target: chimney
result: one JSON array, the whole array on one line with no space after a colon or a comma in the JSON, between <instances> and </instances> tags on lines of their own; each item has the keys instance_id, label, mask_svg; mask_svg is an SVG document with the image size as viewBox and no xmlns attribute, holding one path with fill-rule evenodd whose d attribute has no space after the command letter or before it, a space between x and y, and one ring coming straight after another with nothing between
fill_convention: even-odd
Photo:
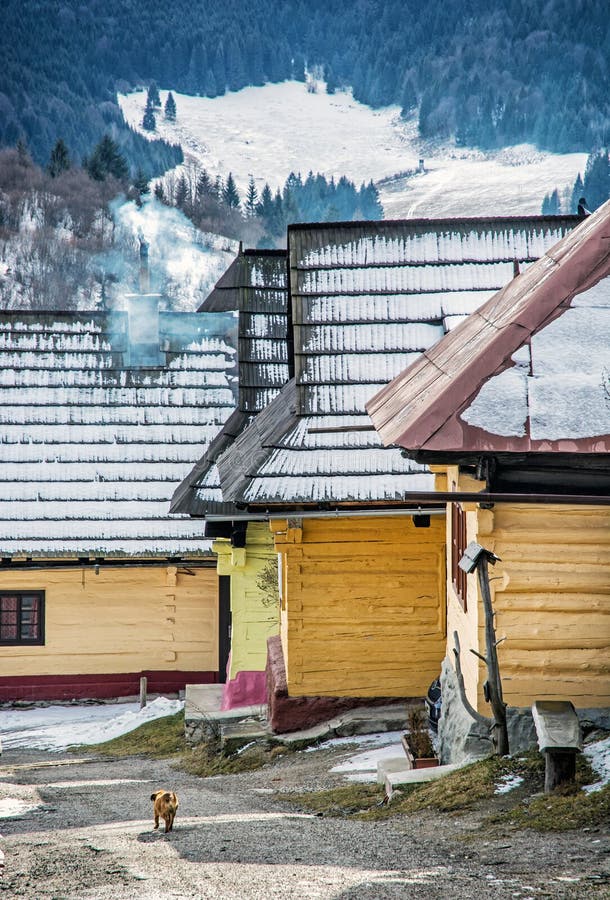
<instances>
[{"instance_id":1,"label":"chimney","mask_svg":"<svg viewBox=\"0 0 610 900\"><path fill-rule=\"evenodd\" d=\"M149 245L141 233L139 236L140 247L139 252L140 263L139 274L139 288L140 294L148 294L150 291L150 282L148 257Z\"/></svg>"},{"instance_id":2,"label":"chimney","mask_svg":"<svg viewBox=\"0 0 610 900\"><path fill-rule=\"evenodd\" d=\"M139 274L139 293L126 295L128 347L126 357L127 365L131 367L152 367L157 368L165 364L165 355L160 348L159 325L159 306L160 294L150 292L150 282L148 258L149 246L141 233L139 237L140 244L139 257L140 261Z\"/></svg>"}]
</instances>

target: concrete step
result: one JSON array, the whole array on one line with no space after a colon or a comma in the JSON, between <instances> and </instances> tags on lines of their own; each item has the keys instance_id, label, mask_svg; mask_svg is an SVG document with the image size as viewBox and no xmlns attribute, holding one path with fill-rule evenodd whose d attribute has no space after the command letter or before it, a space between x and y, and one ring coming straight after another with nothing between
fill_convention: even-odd
<instances>
[{"instance_id":1,"label":"concrete step","mask_svg":"<svg viewBox=\"0 0 610 900\"><path fill-rule=\"evenodd\" d=\"M378 763L377 772L377 782L384 785L389 796L395 788L405 785L429 782L443 777L463 767L464 764L443 764L433 767L418 769L406 768L405 763L405 756L383 759Z\"/></svg>"}]
</instances>

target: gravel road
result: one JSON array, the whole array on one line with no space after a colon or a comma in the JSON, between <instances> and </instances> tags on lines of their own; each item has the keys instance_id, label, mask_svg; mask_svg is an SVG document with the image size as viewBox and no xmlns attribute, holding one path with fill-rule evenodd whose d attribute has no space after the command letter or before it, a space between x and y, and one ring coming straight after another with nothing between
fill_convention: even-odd
<instances>
[{"instance_id":1,"label":"gravel road","mask_svg":"<svg viewBox=\"0 0 610 900\"><path fill-rule=\"evenodd\" d=\"M0 810L10 797L23 802L21 815L0 821L0 848L5 852L5 874L0 879L0 896L33 900L163 900L171 898L229 900L280 898L287 900L393 900L397 898L549 898L610 898L610 834L599 829L560 835L540 835L530 832L481 833L476 814L401 816L375 823L308 815L277 797L281 792L318 789L345 782L328 771L334 763L356 752L353 747L296 754L253 773L200 779L174 769L169 762L138 759L116 761L80 760L68 754L9 751L0 759ZM169 786L179 794L180 805L173 833L153 831L151 792Z\"/></svg>"}]
</instances>

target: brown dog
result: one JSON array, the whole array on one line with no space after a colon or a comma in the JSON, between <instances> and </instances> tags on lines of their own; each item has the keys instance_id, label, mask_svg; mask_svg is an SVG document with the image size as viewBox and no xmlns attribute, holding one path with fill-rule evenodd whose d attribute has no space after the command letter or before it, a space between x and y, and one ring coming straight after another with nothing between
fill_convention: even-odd
<instances>
[{"instance_id":1,"label":"brown dog","mask_svg":"<svg viewBox=\"0 0 610 900\"><path fill-rule=\"evenodd\" d=\"M178 799L175 793L162 789L151 794L151 799L154 804L153 810L154 816L154 828L158 830L159 824L159 819L162 818L165 823L165 833L172 830L175 816L179 805Z\"/></svg>"}]
</instances>

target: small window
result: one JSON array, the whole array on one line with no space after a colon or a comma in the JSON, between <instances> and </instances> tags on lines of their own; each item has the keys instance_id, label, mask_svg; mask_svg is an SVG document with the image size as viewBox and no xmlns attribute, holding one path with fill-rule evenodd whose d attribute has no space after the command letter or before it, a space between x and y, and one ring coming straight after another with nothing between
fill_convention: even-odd
<instances>
[{"instance_id":1,"label":"small window","mask_svg":"<svg viewBox=\"0 0 610 900\"><path fill-rule=\"evenodd\" d=\"M0 592L0 645L44 645L44 592L13 592Z\"/></svg>"},{"instance_id":2,"label":"small window","mask_svg":"<svg viewBox=\"0 0 610 900\"><path fill-rule=\"evenodd\" d=\"M467 607L467 575L458 565L463 555L467 545L466 522L466 515L459 503L451 503L451 569L453 586L460 602L465 612Z\"/></svg>"}]
</instances>

